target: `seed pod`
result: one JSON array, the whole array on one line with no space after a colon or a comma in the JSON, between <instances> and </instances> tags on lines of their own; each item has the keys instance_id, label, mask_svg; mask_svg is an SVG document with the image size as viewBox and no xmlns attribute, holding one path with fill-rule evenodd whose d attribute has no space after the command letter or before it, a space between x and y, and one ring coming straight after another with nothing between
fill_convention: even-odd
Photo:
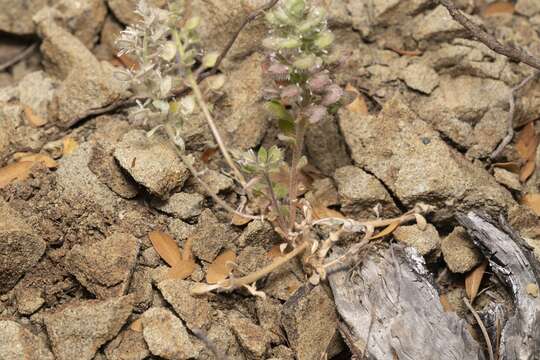
<instances>
[{"instance_id":1,"label":"seed pod","mask_svg":"<svg viewBox=\"0 0 540 360\"><path fill-rule=\"evenodd\" d=\"M341 98L344 92L342 88L339 86L335 84L333 84L328 87L322 100L321 103L324 106L330 106L338 102Z\"/></svg>"}]
</instances>

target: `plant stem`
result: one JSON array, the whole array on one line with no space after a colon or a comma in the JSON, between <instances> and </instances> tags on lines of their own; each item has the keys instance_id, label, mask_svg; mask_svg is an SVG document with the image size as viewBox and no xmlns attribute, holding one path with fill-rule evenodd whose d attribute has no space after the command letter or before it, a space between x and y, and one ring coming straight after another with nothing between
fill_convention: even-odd
<instances>
[{"instance_id":1,"label":"plant stem","mask_svg":"<svg viewBox=\"0 0 540 360\"><path fill-rule=\"evenodd\" d=\"M293 232L296 219L297 200L298 194L297 190L298 184L298 165L302 153L306 128L306 120L301 116L298 122L297 122L295 130L296 132L295 137L296 141L292 148L293 150L292 159L289 177L289 232Z\"/></svg>"},{"instance_id":2,"label":"plant stem","mask_svg":"<svg viewBox=\"0 0 540 360\"><path fill-rule=\"evenodd\" d=\"M194 93L199 106L202 110L206 120L218 145L222 154L224 157L227 163L232 170L238 182L245 188L246 182L245 178L239 170L235 164L216 126L213 118L204 99L196 79L193 74L194 73L189 73L188 78L188 82Z\"/></svg>"},{"instance_id":3,"label":"plant stem","mask_svg":"<svg viewBox=\"0 0 540 360\"><path fill-rule=\"evenodd\" d=\"M282 212L273 188L272 182L268 173L266 171L264 174L264 178L267 184L268 189L272 203L272 205L277 214L278 218L278 222L280 227L283 232L287 232L287 224Z\"/></svg>"}]
</instances>

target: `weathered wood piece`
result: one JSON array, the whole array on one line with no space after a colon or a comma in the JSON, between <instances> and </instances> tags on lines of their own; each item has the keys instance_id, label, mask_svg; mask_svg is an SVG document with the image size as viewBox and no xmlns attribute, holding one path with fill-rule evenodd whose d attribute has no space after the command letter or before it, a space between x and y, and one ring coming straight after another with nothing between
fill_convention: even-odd
<instances>
[{"instance_id":1,"label":"weathered wood piece","mask_svg":"<svg viewBox=\"0 0 540 360\"><path fill-rule=\"evenodd\" d=\"M492 270L502 283L506 285L508 291L512 296L514 304L513 312L507 315L508 319L503 324L500 342L500 359L507 360L525 360L540 359L540 299L530 294L530 289L538 289L539 283L540 265L531 250L525 243L506 223L502 217L497 224L486 216L482 216L474 212L470 212L466 214L460 214L457 218L461 225L465 227L477 245L489 260Z\"/></svg>"},{"instance_id":2,"label":"weathered wood piece","mask_svg":"<svg viewBox=\"0 0 540 360\"><path fill-rule=\"evenodd\" d=\"M422 257L413 248L406 248L400 244L369 254L360 266L352 270L346 265L331 272L328 277L334 296L337 309L354 340L354 347L364 352L367 359L388 360L398 359L403 360L474 360L485 359L482 347L473 339L467 329L467 323L454 313L444 312L437 292Z\"/></svg>"}]
</instances>

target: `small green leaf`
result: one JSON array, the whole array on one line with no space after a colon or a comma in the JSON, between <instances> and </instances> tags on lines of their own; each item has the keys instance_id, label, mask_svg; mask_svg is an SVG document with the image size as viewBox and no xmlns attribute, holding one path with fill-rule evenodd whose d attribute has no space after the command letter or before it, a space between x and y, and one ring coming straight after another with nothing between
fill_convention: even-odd
<instances>
[{"instance_id":1,"label":"small green leaf","mask_svg":"<svg viewBox=\"0 0 540 360\"><path fill-rule=\"evenodd\" d=\"M295 126L294 119L284 106L278 101L270 101L266 103L266 108L271 114L274 118L278 119L279 123L279 127L282 132L287 135L295 132Z\"/></svg>"},{"instance_id":2,"label":"small green leaf","mask_svg":"<svg viewBox=\"0 0 540 360\"><path fill-rule=\"evenodd\" d=\"M273 189L275 194L278 199L282 199L287 197L288 195L288 187L282 184L278 183L274 183L273 185Z\"/></svg>"},{"instance_id":3,"label":"small green leaf","mask_svg":"<svg viewBox=\"0 0 540 360\"><path fill-rule=\"evenodd\" d=\"M258 163L261 164L266 164L268 161L268 154L267 150L263 147L261 146L258 152Z\"/></svg>"},{"instance_id":4,"label":"small green leaf","mask_svg":"<svg viewBox=\"0 0 540 360\"><path fill-rule=\"evenodd\" d=\"M306 5L304 0L289 0L289 1L285 3L286 9L286 10L290 15L295 17L297 18L301 17L304 13Z\"/></svg>"},{"instance_id":5,"label":"small green leaf","mask_svg":"<svg viewBox=\"0 0 540 360\"><path fill-rule=\"evenodd\" d=\"M324 49L328 47L334 42L335 38L334 34L333 33L329 31L325 31L320 34L314 42L315 46L319 48L320 49Z\"/></svg>"},{"instance_id":6,"label":"small green leaf","mask_svg":"<svg viewBox=\"0 0 540 360\"><path fill-rule=\"evenodd\" d=\"M191 31L195 30L199 26L201 22L201 18L197 16L190 18L186 23L184 27L185 30Z\"/></svg>"},{"instance_id":7,"label":"small green leaf","mask_svg":"<svg viewBox=\"0 0 540 360\"><path fill-rule=\"evenodd\" d=\"M203 59L202 64L204 68L211 68L215 66L219 57L220 54L217 52L211 52L207 54L203 57Z\"/></svg>"}]
</instances>

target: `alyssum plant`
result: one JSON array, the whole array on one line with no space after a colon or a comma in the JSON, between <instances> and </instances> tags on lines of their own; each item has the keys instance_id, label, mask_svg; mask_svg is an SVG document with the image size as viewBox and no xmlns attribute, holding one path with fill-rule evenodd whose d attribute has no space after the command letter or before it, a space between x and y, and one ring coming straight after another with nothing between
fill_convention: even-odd
<instances>
[{"instance_id":1,"label":"alyssum plant","mask_svg":"<svg viewBox=\"0 0 540 360\"><path fill-rule=\"evenodd\" d=\"M332 115L347 101L348 95L333 81L328 62L335 35L328 29L325 11L321 8L309 5L306 0L284 0L276 7L264 15L272 31L262 44L269 52L265 66L268 86L263 90L270 115L278 121L281 132L278 137L280 142L290 150L292 160L286 165L284 158L285 150L275 146L268 149L261 147L233 157L219 133L211 112L198 85L197 78L202 71L215 65L219 55L212 53L202 56L197 28L201 20L197 17L184 19L183 1L172 1L167 11L152 7L142 0L136 9L141 21L125 30L117 42L122 54L131 54L139 64L138 68L123 72L120 76L131 83L139 98L145 98L134 115L157 119L162 123L157 129L164 129L177 152L197 180L201 182L217 203L234 215L271 222L284 241L280 247L283 254L267 267L241 277L234 277L232 270L227 278L215 284L200 284L191 291L196 294L245 288L254 294L261 295L256 289L256 282L292 259L302 255L302 261L312 284L324 280L329 267L359 253L373 239L376 228L412 221L425 222L421 214L429 210L427 206L419 206L398 218L361 222L340 217L316 219L313 215L311 204L298 195L298 175L308 160L302 155L306 130ZM188 119L191 108L189 98L173 99L174 88L187 86L193 93L197 105L203 113L222 154L235 180L247 197L249 206L236 209L211 192L210 187L200 179L193 157L187 154L181 136L183 123ZM346 233L358 233L360 241L352 246L345 255L329 262L328 255L331 248ZM284 168L288 168L288 183L286 187L273 181L273 174ZM257 215L246 214L247 208Z\"/></svg>"}]
</instances>

